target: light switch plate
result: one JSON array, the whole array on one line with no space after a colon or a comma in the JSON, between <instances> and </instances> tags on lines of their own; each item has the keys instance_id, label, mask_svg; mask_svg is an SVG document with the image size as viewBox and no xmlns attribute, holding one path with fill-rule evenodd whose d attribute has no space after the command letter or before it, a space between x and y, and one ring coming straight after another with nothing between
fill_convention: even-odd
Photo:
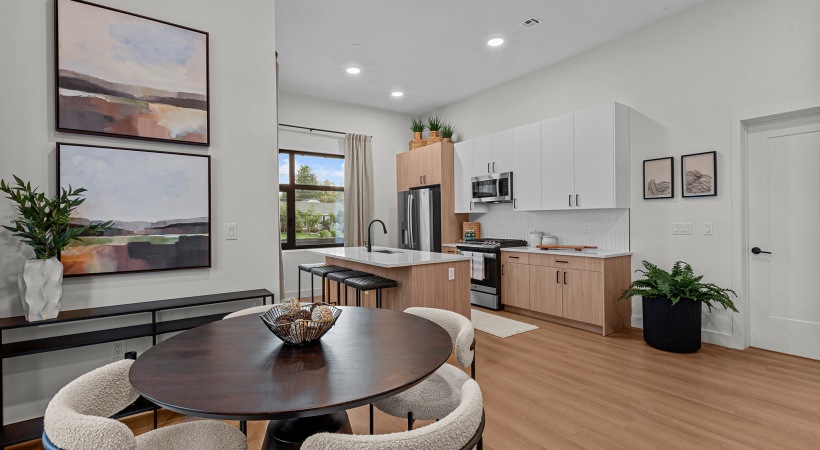
<instances>
[{"instance_id":1,"label":"light switch plate","mask_svg":"<svg viewBox=\"0 0 820 450\"><path fill-rule=\"evenodd\" d=\"M688 222L677 222L673 224L673 235L692 235L692 224Z\"/></svg>"},{"instance_id":2,"label":"light switch plate","mask_svg":"<svg viewBox=\"0 0 820 450\"><path fill-rule=\"evenodd\" d=\"M237 240L237 224L235 223L226 223L226 240Z\"/></svg>"},{"instance_id":3,"label":"light switch plate","mask_svg":"<svg viewBox=\"0 0 820 450\"><path fill-rule=\"evenodd\" d=\"M713 222L703 222L703 235L713 235Z\"/></svg>"}]
</instances>

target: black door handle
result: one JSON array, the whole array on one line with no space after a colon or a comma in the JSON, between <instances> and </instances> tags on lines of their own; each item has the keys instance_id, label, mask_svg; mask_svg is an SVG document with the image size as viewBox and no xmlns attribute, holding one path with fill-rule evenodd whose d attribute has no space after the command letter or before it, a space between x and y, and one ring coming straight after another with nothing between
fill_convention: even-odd
<instances>
[{"instance_id":1,"label":"black door handle","mask_svg":"<svg viewBox=\"0 0 820 450\"><path fill-rule=\"evenodd\" d=\"M771 252L762 250L758 247L753 247L751 250L752 253L756 255L759 254L763 253L764 254L771 254Z\"/></svg>"}]
</instances>

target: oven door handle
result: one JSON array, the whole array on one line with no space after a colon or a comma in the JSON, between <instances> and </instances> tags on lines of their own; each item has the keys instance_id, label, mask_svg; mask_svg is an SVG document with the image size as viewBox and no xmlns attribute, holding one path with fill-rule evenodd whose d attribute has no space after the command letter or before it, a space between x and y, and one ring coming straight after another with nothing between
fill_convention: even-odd
<instances>
[{"instance_id":1,"label":"oven door handle","mask_svg":"<svg viewBox=\"0 0 820 450\"><path fill-rule=\"evenodd\" d=\"M470 252L474 254L478 253L482 255L484 259L497 259L497 258L496 254L492 253L486 253L478 251L472 251ZM464 255L463 251L459 249L457 254Z\"/></svg>"}]
</instances>

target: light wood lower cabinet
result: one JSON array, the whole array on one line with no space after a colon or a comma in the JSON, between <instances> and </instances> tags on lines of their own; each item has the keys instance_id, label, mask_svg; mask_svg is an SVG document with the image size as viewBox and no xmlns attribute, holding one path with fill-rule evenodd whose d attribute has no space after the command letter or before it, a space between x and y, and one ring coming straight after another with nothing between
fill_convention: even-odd
<instances>
[{"instance_id":1,"label":"light wood lower cabinet","mask_svg":"<svg viewBox=\"0 0 820 450\"><path fill-rule=\"evenodd\" d=\"M631 326L631 302L616 302L620 295L627 287L631 280L629 256L601 259L582 257L561 256L556 259L553 255L502 252L502 277L501 282L502 302L511 311L599 332L606 335Z\"/></svg>"},{"instance_id":2,"label":"light wood lower cabinet","mask_svg":"<svg viewBox=\"0 0 820 450\"><path fill-rule=\"evenodd\" d=\"M502 297L504 304L520 308L531 309L529 274L530 266L524 264L508 263L502 263L502 274L501 279Z\"/></svg>"}]
</instances>

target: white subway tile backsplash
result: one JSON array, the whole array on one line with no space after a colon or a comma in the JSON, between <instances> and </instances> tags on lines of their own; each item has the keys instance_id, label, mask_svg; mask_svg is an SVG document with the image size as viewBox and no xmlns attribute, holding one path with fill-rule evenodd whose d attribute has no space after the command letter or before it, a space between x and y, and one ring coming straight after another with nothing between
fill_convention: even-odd
<instances>
[{"instance_id":1,"label":"white subway tile backsplash","mask_svg":"<svg viewBox=\"0 0 820 450\"><path fill-rule=\"evenodd\" d=\"M489 206L489 212L470 214L470 221L481 222L481 236L485 237L527 239L531 226L537 230L558 237L559 244L579 245L592 245L604 250L629 251L630 247L629 236L629 209L578 210L518 212L513 211L511 204L493 204ZM587 224L589 231L584 231Z\"/></svg>"}]
</instances>

